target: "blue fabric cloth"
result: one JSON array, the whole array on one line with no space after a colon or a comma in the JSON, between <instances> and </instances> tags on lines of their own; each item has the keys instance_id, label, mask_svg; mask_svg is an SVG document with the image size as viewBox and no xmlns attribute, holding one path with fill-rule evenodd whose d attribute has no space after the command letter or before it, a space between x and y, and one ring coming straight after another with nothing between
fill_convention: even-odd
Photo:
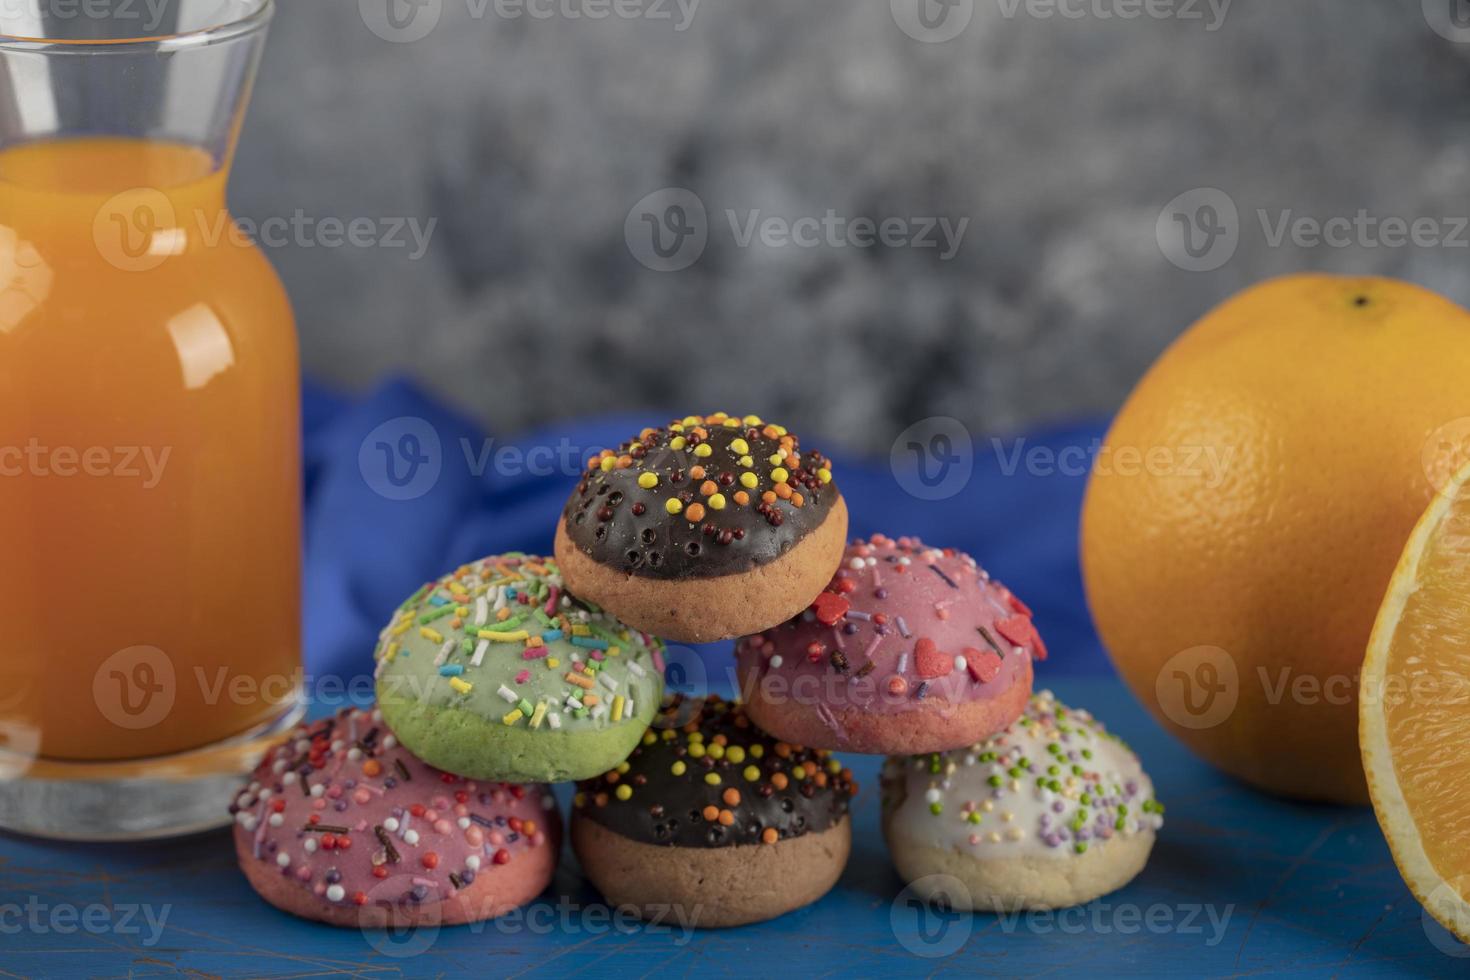
<instances>
[{"instance_id":1,"label":"blue fabric cloth","mask_svg":"<svg viewBox=\"0 0 1470 980\"><path fill-rule=\"evenodd\" d=\"M359 676L369 671L376 634L398 603L428 580L476 557L511 550L550 552L556 520L587 454L617 444L645 425L666 423L668 416L618 415L546 428L503 441L485 433L408 382L392 380L362 399L350 400L308 383L304 395L306 502L305 644L307 668L313 675ZM1052 655L1044 671L1091 674L1110 672L1087 616L1077 560L1078 513L1086 480L1076 459L1101 435L1101 424L1079 424L994 441L976 438L973 474L961 493L936 502L917 499L901 488L887 461L834 457L837 479L850 507L853 534L915 534L936 545L957 547L970 553L1030 605ZM717 645L700 652L707 657L718 655Z\"/></svg>"}]
</instances>

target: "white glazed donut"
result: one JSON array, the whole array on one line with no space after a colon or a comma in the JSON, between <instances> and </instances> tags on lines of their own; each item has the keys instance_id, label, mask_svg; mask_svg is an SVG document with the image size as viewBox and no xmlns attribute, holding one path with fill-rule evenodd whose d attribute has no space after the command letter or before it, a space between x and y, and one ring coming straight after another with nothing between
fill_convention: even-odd
<instances>
[{"instance_id":1,"label":"white glazed donut","mask_svg":"<svg viewBox=\"0 0 1470 980\"><path fill-rule=\"evenodd\" d=\"M1164 813L1136 755L1086 711L1066 708L1047 690L1032 696L1024 715L1005 731L967 749L888 758L882 772L883 830L897 871L922 898L942 898L956 908L1002 911L1059 908L1082 904L1122 887L1144 867Z\"/></svg>"}]
</instances>

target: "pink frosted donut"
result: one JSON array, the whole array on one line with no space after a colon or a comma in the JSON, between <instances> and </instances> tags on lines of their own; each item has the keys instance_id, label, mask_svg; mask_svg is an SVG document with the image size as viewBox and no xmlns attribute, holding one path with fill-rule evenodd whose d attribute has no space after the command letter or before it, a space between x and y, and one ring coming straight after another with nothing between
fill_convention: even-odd
<instances>
[{"instance_id":1,"label":"pink frosted donut","mask_svg":"<svg viewBox=\"0 0 1470 980\"><path fill-rule=\"evenodd\" d=\"M376 710L343 709L335 717L300 726L268 752L231 807L237 856L252 887L270 904L293 914L339 926L371 928L465 923L496 917L533 899L552 880L560 847L561 821L553 796L545 786L467 781L427 766L398 745Z\"/></svg>"},{"instance_id":2,"label":"pink frosted donut","mask_svg":"<svg viewBox=\"0 0 1470 980\"><path fill-rule=\"evenodd\" d=\"M909 754L947 750L967 746L1008 727L1025 709L1032 685L1032 661L1046 658L1046 649L1024 604L961 551L931 548L914 538L875 537L850 544L835 578L807 610L783 625L740 639L736 649L738 675L749 716L756 724L783 740L818 748L876 754Z\"/></svg>"}]
</instances>

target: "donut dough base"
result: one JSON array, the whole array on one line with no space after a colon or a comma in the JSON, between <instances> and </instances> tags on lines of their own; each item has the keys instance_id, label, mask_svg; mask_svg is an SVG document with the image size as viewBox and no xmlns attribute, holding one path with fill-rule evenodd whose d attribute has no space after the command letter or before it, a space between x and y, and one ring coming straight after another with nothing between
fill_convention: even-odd
<instances>
[{"instance_id":1,"label":"donut dough base","mask_svg":"<svg viewBox=\"0 0 1470 980\"><path fill-rule=\"evenodd\" d=\"M817 901L831 889L844 870L851 848L851 820L847 815L828 829L782 840L775 843L702 848L661 846L642 843L613 832L590 819L574 813L571 828L572 846L586 875L614 907L635 907L644 918L670 920L700 928L729 927L768 920Z\"/></svg>"},{"instance_id":2,"label":"donut dough base","mask_svg":"<svg viewBox=\"0 0 1470 980\"><path fill-rule=\"evenodd\" d=\"M1153 846L1156 833L1150 828L1131 835L1094 843L1084 854L1030 854L979 859L973 853L913 840L896 828L892 819L885 814L883 830L896 871L924 899L942 896L955 910L1003 912L1065 908L1084 904L1123 887L1143 869ZM952 894L947 875L965 885L959 894Z\"/></svg>"}]
</instances>

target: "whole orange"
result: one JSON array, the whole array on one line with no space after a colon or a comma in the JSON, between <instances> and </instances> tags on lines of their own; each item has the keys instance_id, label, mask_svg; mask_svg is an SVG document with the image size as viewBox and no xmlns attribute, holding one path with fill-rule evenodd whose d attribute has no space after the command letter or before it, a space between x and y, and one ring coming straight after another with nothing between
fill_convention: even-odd
<instances>
[{"instance_id":1,"label":"whole orange","mask_svg":"<svg viewBox=\"0 0 1470 980\"><path fill-rule=\"evenodd\" d=\"M1357 741L1357 681L1373 620L1406 539L1436 489L1451 476L1470 441L1470 312L1420 287L1388 279L1298 275L1265 282L1228 300L1180 336L1150 369L1121 409L1094 461L1082 517L1081 558L1088 598L1101 638L1128 685L1169 730L1210 763L1263 789L1291 797L1359 803L1368 801Z\"/></svg>"}]
</instances>

